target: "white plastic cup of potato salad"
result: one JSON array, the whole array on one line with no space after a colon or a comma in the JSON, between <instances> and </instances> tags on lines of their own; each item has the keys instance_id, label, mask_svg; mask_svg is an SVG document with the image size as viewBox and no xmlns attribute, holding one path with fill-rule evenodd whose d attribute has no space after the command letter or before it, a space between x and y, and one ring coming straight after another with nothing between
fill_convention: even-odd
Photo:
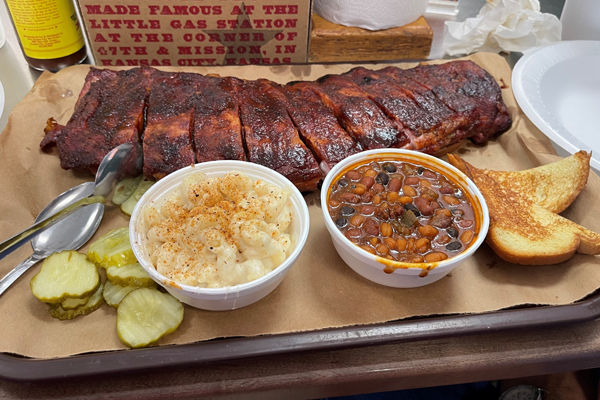
<instances>
[{"instance_id":1,"label":"white plastic cup of potato salad","mask_svg":"<svg viewBox=\"0 0 600 400\"><path fill-rule=\"evenodd\" d=\"M297 260L307 239L309 228L309 214L305 200L296 187L286 178L275 171L259 165L247 162L223 160L203 163L181 169L160 180L147 191L137 204L131 216L130 225L130 240L135 255L141 265L157 283L182 302L194 307L207 310L220 311L237 309L254 303L271 293L282 281L287 273ZM185 177L202 171L208 178L223 177L227 172L238 171L244 173L253 181L261 179L290 192L292 219L287 231L290 235L294 248L285 261L270 272L255 280L237 285L218 288L208 288L186 285L172 280L160 274L152 263L146 249L147 229L144 225L142 210L147 206L158 208L167 197L180 186Z\"/></svg>"}]
</instances>

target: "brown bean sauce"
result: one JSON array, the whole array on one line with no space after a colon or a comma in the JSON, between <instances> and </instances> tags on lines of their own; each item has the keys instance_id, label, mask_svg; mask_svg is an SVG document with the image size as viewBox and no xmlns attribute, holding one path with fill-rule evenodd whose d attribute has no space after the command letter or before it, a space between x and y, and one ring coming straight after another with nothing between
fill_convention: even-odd
<instances>
[{"instance_id":1,"label":"brown bean sauce","mask_svg":"<svg viewBox=\"0 0 600 400\"><path fill-rule=\"evenodd\" d=\"M332 184L328 201L328 210L335 224L346 237L356 245L373 254L391 261L414 263L435 263L460 254L471 243L476 240L477 224L473 208L467 196L457 185L441 174L428 168L402 161L380 161L361 164L350 170Z\"/></svg>"}]
</instances>

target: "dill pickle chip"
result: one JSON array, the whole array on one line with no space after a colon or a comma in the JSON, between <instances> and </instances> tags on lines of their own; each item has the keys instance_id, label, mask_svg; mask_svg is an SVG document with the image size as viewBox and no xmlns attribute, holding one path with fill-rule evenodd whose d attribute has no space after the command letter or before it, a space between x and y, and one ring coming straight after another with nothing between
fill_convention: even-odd
<instances>
[{"instance_id":1,"label":"dill pickle chip","mask_svg":"<svg viewBox=\"0 0 600 400\"><path fill-rule=\"evenodd\" d=\"M83 298L88 297L95 292L100 284L100 279L96 265L87 258L85 254L78 253L77 251L64 251L62 252L53 254L44 261L39 273L32 278L30 283L31 289L35 297L44 302L49 303L60 303L64 301L68 298Z\"/></svg>"},{"instance_id":2,"label":"dill pickle chip","mask_svg":"<svg viewBox=\"0 0 600 400\"><path fill-rule=\"evenodd\" d=\"M133 193L121 206L121 210L130 217L137 203L143 195L154 183L149 181L141 181L136 189Z\"/></svg>"},{"instance_id":3,"label":"dill pickle chip","mask_svg":"<svg viewBox=\"0 0 600 400\"><path fill-rule=\"evenodd\" d=\"M134 192L139 185L143 178L143 175L139 175L138 177L133 178L129 178L122 180L117 184L112 198L112 202L117 205L123 204Z\"/></svg>"},{"instance_id":4,"label":"dill pickle chip","mask_svg":"<svg viewBox=\"0 0 600 400\"><path fill-rule=\"evenodd\" d=\"M113 285L128 286L151 287L156 287L156 284L140 264L138 262L119 267L110 267L106 269L108 279Z\"/></svg>"},{"instance_id":5,"label":"dill pickle chip","mask_svg":"<svg viewBox=\"0 0 600 400\"><path fill-rule=\"evenodd\" d=\"M124 344L132 348L144 347L153 344L165 335L174 332L183 320L184 312L184 307L179 301L169 294L160 292L155 289L141 288L133 291L123 298L118 307L117 324L117 332L119 337Z\"/></svg>"},{"instance_id":6,"label":"dill pickle chip","mask_svg":"<svg viewBox=\"0 0 600 400\"><path fill-rule=\"evenodd\" d=\"M84 305L88 302L89 298L90 297L86 297L86 298L79 299L75 298L68 298L61 303L60 302L61 307L65 310L69 310L77 308Z\"/></svg>"},{"instance_id":7,"label":"dill pickle chip","mask_svg":"<svg viewBox=\"0 0 600 400\"><path fill-rule=\"evenodd\" d=\"M83 305L73 309L64 309L61 304L51 304L49 310L50 315L54 318L62 320L70 320L80 315L85 315L90 313L100 308L104 301L102 294L103 290L103 285L101 284L95 292L89 298L87 302Z\"/></svg>"},{"instance_id":8,"label":"dill pickle chip","mask_svg":"<svg viewBox=\"0 0 600 400\"><path fill-rule=\"evenodd\" d=\"M132 291L138 289L140 286L124 286L116 285L112 284L108 279L104 284L104 288L102 294L105 301L108 305L112 307L117 308L122 299Z\"/></svg>"},{"instance_id":9,"label":"dill pickle chip","mask_svg":"<svg viewBox=\"0 0 600 400\"><path fill-rule=\"evenodd\" d=\"M99 239L90 245L88 252L89 258L97 264L106 268L113 266L121 266L137 262L132 249L129 238L129 228L125 227L110 231Z\"/></svg>"}]
</instances>

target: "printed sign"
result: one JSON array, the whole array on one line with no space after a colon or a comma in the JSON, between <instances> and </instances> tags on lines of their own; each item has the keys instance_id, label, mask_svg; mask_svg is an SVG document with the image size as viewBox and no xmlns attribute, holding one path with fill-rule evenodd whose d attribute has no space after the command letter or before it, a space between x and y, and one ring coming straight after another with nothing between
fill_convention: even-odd
<instances>
[{"instance_id":1,"label":"printed sign","mask_svg":"<svg viewBox=\"0 0 600 400\"><path fill-rule=\"evenodd\" d=\"M78 0L80 11L85 23L88 38L97 64L101 66L186 66L276 64L302 63L306 61L310 5L310 0L128 0Z\"/></svg>"}]
</instances>

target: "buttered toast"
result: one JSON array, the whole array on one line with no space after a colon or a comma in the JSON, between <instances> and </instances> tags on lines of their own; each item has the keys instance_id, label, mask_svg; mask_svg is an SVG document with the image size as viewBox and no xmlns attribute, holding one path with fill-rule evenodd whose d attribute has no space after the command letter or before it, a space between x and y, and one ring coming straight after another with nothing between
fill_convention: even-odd
<instances>
[{"instance_id":1,"label":"buttered toast","mask_svg":"<svg viewBox=\"0 0 600 400\"><path fill-rule=\"evenodd\" d=\"M534 201L519 191L520 185L509 186L506 180L503 185L488 171L476 168L455 155L448 155L450 162L474 181L486 200L490 215L490 225L486 241L499 256L509 262L527 265L542 265L559 263L572 257L575 252L594 255L600 254L600 235L558 215ZM552 178L539 179L529 174L530 182L538 182L542 185L552 181ZM536 193L536 189L526 188L525 193ZM566 200L561 200L550 203L558 204Z\"/></svg>"},{"instance_id":2,"label":"buttered toast","mask_svg":"<svg viewBox=\"0 0 600 400\"><path fill-rule=\"evenodd\" d=\"M580 151L559 161L523 171L498 171L482 169L483 173L493 178L502 186L511 189L550 211L557 213L564 211L577 197L581 191L585 188L589 174L591 153Z\"/></svg>"}]
</instances>

